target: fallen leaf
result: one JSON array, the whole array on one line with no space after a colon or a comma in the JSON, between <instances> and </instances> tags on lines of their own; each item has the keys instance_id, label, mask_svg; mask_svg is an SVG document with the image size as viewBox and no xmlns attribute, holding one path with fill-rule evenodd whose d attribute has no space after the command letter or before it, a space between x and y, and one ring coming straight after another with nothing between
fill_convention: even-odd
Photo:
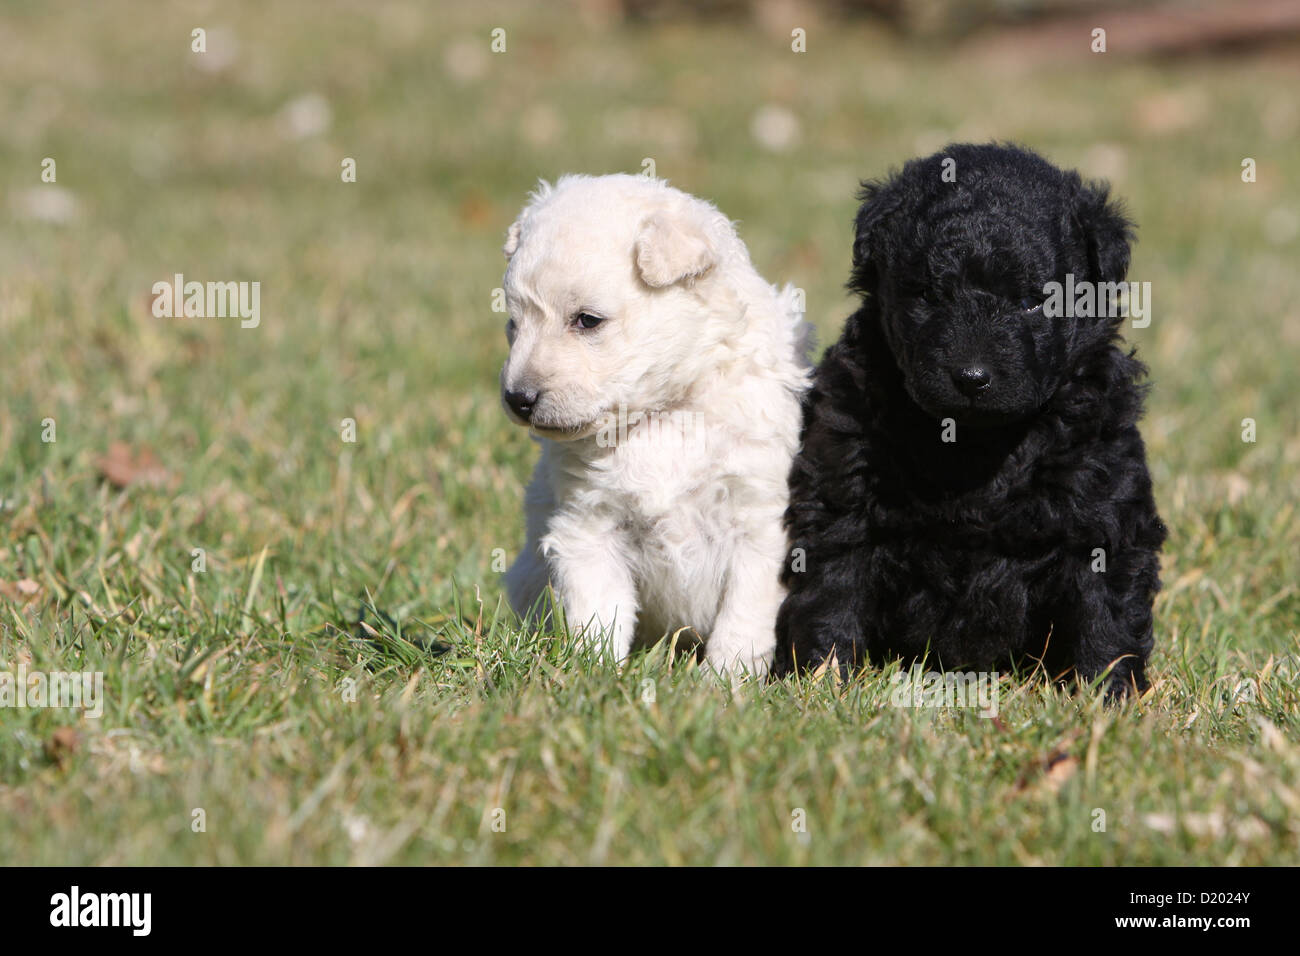
<instances>
[{"instance_id":1,"label":"fallen leaf","mask_svg":"<svg viewBox=\"0 0 1300 956\"><path fill-rule=\"evenodd\" d=\"M25 604L37 598L42 590L39 583L33 580L24 578L17 581L6 581L0 580L0 596L11 602Z\"/></svg>"},{"instance_id":2,"label":"fallen leaf","mask_svg":"<svg viewBox=\"0 0 1300 956\"><path fill-rule=\"evenodd\" d=\"M116 441L110 444L107 453L96 460L95 465L103 477L115 487L124 488L134 484L142 484L154 487L161 487L169 483L171 476L151 450L146 445L134 450L126 442Z\"/></svg>"},{"instance_id":3,"label":"fallen leaf","mask_svg":"<svg viewBox=\"0 0 1300 956\"><path fill-rule=\"evenodd\" d=\"M1049 764L1043 782L1043 786L1052 793L1057 793L1061 788L1074 774L1078 770L1079 760L1071 754L1058 753L1049 758Z\"/></svg>"},{"instance_id":4,"label":"fallen leaf","mask_svg":"<svg viewBox=\"0 0 1300 956\"><path fill-rule=\"evenodd\" d=\"M80 734L73 727L63 727L54 731L49 740L47 740L44 747L47 758L58 765L63 766L69 757L79 751L81 740Z\"/></svg>"},{"instance_id":5,"label":"fallen leaf","mask_svg":"<svg viewBox=\"0 0 1300 956\"><path fill-rule=\"evenodd\" d=\"M1082 731L1077 729L1070 733L1041 761L1037 761L1023 772L1016 784L1014 790L1016 794L1023 794L1031 790L1055 795L1077 771L1079 767L1079 760L1070 751L1070 747L1081 737Z\"/></svg>"}]
</instances>

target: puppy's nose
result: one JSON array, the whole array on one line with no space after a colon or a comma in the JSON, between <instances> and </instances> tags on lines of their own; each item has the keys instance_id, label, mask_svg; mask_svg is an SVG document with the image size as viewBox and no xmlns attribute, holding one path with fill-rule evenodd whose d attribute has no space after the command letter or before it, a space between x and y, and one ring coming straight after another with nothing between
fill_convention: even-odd
<instances>
[{"instance_id":1,"label":"puppy's nose","mask_svg":"<svg viewBox=\"0 0 1300 956\"><path fill-rule=\"evenodd\" d=\"M956 369L951 372L952 379L959 391L968 396L972 396L988 388L991 383L991 373L984 367L977 364Z\"/></svg>"},{"instance_id":2,"label":"puppy's nose","mask_svg":"<svg viewBox=\"0 0 1300 956\"><path fill-rule=\"evenodd\" d=\"M516 390L509 390L504 393L504 399L506 403L515 414L525 421L529 421L539 395L536 391Z\"/></svg>"}]
</instances>

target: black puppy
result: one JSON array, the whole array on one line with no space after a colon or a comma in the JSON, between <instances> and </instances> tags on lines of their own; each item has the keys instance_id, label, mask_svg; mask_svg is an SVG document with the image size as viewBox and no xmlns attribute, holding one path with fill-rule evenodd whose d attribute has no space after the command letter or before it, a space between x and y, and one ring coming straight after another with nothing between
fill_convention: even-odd
<instances>
[{"instance_id":1,"label":"black puppy","mask_svg":"<svg viewBox=\"0 0 1300 956\"><path fill-rule=\"evenodd\" d=\"M806 400L803 447L793 466L787 524L795 556L782 575L789 592L778 617L776 675L835 659L845 672L870 661L924 656L942 667L986 670L1041 661L1051 676L1105 677L1109 696L1147 687L1143 668L1152 647L1152 599L1159 586L1159 551L1167 532L1156 511L1140 433L1145 367L1121 346L1120 317L1102 286L1078 316L1049 291L1125 280L1133 229L1099 184L1088 184L1024 149L993 145L955 145L927 159L911 161L889 180L863 184L850 285L864 300L822 362Z\"/></svg>"}]
</instances>

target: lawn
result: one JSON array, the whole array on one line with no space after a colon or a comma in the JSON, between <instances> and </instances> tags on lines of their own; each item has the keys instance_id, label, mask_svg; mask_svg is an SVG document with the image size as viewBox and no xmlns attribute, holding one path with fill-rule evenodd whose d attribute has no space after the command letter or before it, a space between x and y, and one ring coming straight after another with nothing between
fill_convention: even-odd
<instances>
[{"instance_id":1,"label":"lawn","mask_svg":"<svg viewBox=\"0 0 1300 956\"><path fill-rule=\"evenodd\" d=\"M870 25L809 19L807 53L793 53L785 26L690 21L630 27L561 5L301 2L210 5L7 3L0 10L0 671L102 671L103 713L0 707L0 840L6 863L71 864L1258 864L1300 863L1300 405L1295 392L1300 353L1300 61L1292 51L1157 61L1101 53L1061 60L909 45ZM498 408L504 316L492 310L505 230L537 179L570 172L654 171L728 212L767 278L801 286L824 344L853 307L845 292L857 182L952 140L1018 140L1113 186L1141 227L1130 278L1152 282L1152 324L1128 333L1153 372L1145 430L1160 509L1169 527L1149 695L1122 708L1008 678L995 721L968 709L891 707L891 674L731 689L658 647L617 670L577 658L565 636L524 631L504 604L500 572L522 542L522 490L537 450ZM188 280L260 282L260 320L154 317L152 285L180 273Z\"/></svg>"}]
</instances>

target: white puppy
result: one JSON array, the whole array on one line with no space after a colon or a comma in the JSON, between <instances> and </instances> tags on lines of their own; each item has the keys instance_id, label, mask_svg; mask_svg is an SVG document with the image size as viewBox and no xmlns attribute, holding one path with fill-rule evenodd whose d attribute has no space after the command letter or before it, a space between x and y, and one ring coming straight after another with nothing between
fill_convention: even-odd
<instances>
[{"instance_id":1,"label":"white puppy","mask_svg":"<svg viewBox=\"0 0 1300 956\"><path fill-rule=\"evenodd\" d=\"M715 207L656 180L628 175L562 177L553 189L543 181L507 235L505 284L510 351L500 378L506 413L538 435L543 450L526 496L527 543L505 578L511 602L521 616L543 613L545 587L552 585L568 625L587 644L624 659L633 646L690 627L705 640L705 659L721 672L766 672L774 649L774 620L785 592L778 579L787 546L783 526L788 474L801 429L800 397L808 384L809 327L795 309L795 289L779 291L758 275L732 224Z\"/></svg>"}]
</instances>

